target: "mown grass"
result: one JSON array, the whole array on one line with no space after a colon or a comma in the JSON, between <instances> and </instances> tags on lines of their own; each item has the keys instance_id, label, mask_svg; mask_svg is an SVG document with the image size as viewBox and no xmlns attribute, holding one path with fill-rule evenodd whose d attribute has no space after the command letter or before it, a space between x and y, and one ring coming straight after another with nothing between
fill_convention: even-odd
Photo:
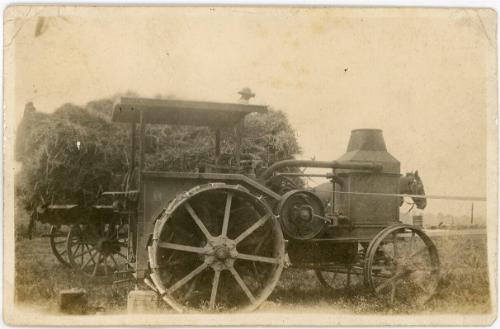
<instances>
[{"instance_id":1,"label":"mown grass","mask_svg":"<svg viewBox=\"0 0 500 329\"><path fill-rule=\"evenodd\" d=\"M423 306L412 308L397 303L389 307L370 294L362 285L362 280L354 278L350 288L340 287L334 290L327 290L320 285L313 272L294 269L285 270L278 285L260 310L264 312L282 311L321 312L332 312L356 314L391 314L442 313L475 314L490 312L490 303L485 235L458 236L434 237L440 256L441 264L441 286L435 297ZM38 238L31 240L21 240L16 242L16 262L15 297L16 303L53 312L57 311L57 298L59 290L73 288L85 288L89 297L90 313L100 312L111 313L125 312L128 291L133 288L133 284L112 285L113 279L92 280L82 275L77 274L61 265L51 253L47 239Z\"/></svg>"},{"instance_id":2,"label":"mown grass","mask_svg":"<svg viewBox=\"0 0 500 329\"><path fill-rule=\"evenodd\" d=\"M475 314L488 313L490 309L490 303L485 235L457 236L435 237L433 239L438 249L441 265L441 277L439 291L427 304L410 308L406 305L396 303L390 306L382 302L371 294L363 285L362 278L353 276L351 285L348 289L343 283L346 277L341 274L338 280L339 288L334 290L327 290L319 284L313 272L294 269L290 269L285 272L271 297L267 303L268 307L280 307L284 309L311 309L328 312L334 310L338 312L360 314L378 313L387 314L444 313Z\"/></svg>"}]
</instances>

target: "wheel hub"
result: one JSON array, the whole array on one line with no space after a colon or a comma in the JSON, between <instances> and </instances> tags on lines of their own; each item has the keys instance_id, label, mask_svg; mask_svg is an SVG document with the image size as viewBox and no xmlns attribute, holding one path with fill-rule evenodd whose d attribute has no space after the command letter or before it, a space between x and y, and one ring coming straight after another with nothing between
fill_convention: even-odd
<instances>
[{"instance_id":1,"label":"wheel hub","mask_svg":"<svg viewBox=\"0 0 500 329\"><path fill-rule=\"evenodd\" d=\"M236 244L233 240L226 238L222 237L218 237L208 242L206 248L208 249L207 254L205 257L205 262L207 262L214 270L219 271L230 268L233 266L235 259L237 255Z\"/></svg>"},{"instance_id":2,"label":"wheel hub","mask_svg":"<svg viewBox=\"0 0 500 329\"><path fill-rule=\"evenodd\" d=\"M312 208L309 206L302 206L299 211L299 219L303 222L307 223L311 221L312 217Z\"/></svg>"},{"instance_id":3,"label":"wheel hub","mask_svg":"<svg viewBox=\"0 0 500 329\"><path fill-rule=\"evenodd\" d=\"M98 240L96 245L96 249L103 254L111 254L116 253L120 251L120 245L118 241L109 239L107 238L102 238Z\"/></svg>"},{"instance_id":4,"label":"wheel hub","mask_svg":"<svg viewBox=\"0 0 500 329\"><path fill-rule=\"evenodd\" d=\"M228 248L225 246L221 246L223 247L217 247L217 249L215 249L215 254L216 258L220 260L224 260L230 256L230 252Z\"/></svg>"}]
</instances>

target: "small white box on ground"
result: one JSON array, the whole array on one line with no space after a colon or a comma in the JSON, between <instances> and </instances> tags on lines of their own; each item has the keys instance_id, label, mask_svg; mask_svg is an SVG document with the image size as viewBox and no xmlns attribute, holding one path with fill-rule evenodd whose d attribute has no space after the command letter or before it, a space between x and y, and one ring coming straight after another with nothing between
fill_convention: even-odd
<instances>
[{"instance_id":1,"label":"small white box on ground","mask_svg":"<svg viewBox=\"0 0 500 329\"><path fill-rule=\"evenodd\" d=\"M133 290L128 293L127 308L128 313L154 313L158 311L159 299L157 293L149 290Z\"/></svg>"}]
</instances>

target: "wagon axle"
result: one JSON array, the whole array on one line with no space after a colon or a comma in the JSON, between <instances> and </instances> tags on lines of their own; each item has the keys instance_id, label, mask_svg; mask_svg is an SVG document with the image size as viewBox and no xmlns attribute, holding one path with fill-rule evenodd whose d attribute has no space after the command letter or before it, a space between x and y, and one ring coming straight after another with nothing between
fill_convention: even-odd
<instances>
[{"instance_id":1,"label":"wagon axle","mask_svg":"<svg viewBox=\"0 0 500 329\"><path fill-rule=\"evenodd\" d=\"M104 255L109 255L119 253L122 246L122 243L115 239L106 237L103 237L98 239L96 244L95 246L96 250L103 254Z\"/></svg>"}]
</instances>

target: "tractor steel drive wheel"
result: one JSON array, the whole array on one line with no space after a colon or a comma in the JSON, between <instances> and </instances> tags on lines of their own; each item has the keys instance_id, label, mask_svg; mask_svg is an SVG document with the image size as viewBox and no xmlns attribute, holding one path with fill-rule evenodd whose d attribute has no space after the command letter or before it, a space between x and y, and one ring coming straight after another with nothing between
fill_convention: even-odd
<instances>
[{"instance_id":1,"label":"tractor steel drive wheel","mask_svg":"<svg viewBox=\"0 0 500 329\"><path fill-rule=\"evenodd\" d=\"M67 243L68 231L69 231L68 227L62 227L58 225L52 225L50 229L49 238L50 246L53 253L59 262L63 265L67 267L71 266L68 259L66 245L67 247Z\"/></svg>"},{"instance_id":2,"label":"tractor steel drive wheel","mask_svg":"<svg viewBox=\"0 0 500 329\"><path fill-rule=\"evenodd\" d=\"M151 278L164 300L177 311L195 311L216 312L247 311L255 309L270 295L278 281L284 265L284 239L279 223L266 204L243 187L216 183L196 187L180 195L163 210L157 218L151 243L149 247L149 258L151 270Z\"/></svg>"},{"instance_id":3,"label":"tractor steel drive wheel","mask_svg":"<svg viewBox=\"0 0 500 329\"><path fill-rule=\"evenodd\" d=\"M77 224L72 226L68 236L67 244L68 258L72 268L88 276L92 277L112 275L116 272L124 271L128 269L129 264L128 259L129 252L128 241L128 224L103 224L97 225Z\"/></svg>"},{"instance_id":4,"label":"tractor steel drive wheel","mask_svg":"<svg viewBox=\"0 0 500 329\"><path fill-rule=\"evenodd\" d=\"M420 229L411 225L397 224L383 230L375 236L367 250L364 267L364 276L365 284L378 296L386 300L389 304L400 303L406 305L421 305L428 301L435 293L438 287L439 279L439 269L440 265L437 250L431 239Z\"/></svg>"}]
</instances>

